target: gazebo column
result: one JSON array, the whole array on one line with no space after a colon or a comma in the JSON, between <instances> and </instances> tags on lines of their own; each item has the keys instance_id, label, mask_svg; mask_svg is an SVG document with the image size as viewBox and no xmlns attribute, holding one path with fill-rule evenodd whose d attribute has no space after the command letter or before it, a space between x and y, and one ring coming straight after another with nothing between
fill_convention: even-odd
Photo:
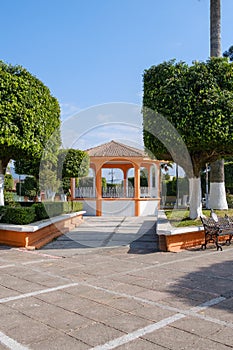
<instances>
[{"instance_id":1,"label":"gazebo column","mask_svg":"<svg viewBox=\"0 0 233 350\"><path fill-rule=\"evenodd\" d=\"M96 169L95 179L96 191L96 216L102 216L102 167L100 166L99 165Z\"/></svg>"},{"instance_id":2,"label":"gazebo column","mask_svg":"<svg viewBox=\"0 0 233 350\"><path fill-rule=\"evenodd\" d=\"M140 205L139 201L140 197L140 165L138 164L137 163L134 167L134 191L135 209L135 216L139 216L140 214Z\"/></svg>"},{"instance_id":3,"label":"gazebo column","mask_svg":"<svg viewBox=\"0 0 233 350\"><path fill-rule=\"evenodd\" d=\"M125 199L127 196L127 175L128 171L127 169L123 169L123 195Z\"/></svg>"},{"instance_id":4,"label":"gazebo column","mask_svg":"<svg viewBox=\"0 0 233 350\"><path fill-rule=\"evenodd\" d=\"M151 195L152 185L153 184L152 179L152 171L151 173L152 168L151 165L147 164L145 164L144 167L147 171L147 183L148 195Z\"/></svg>"}]
</instances>

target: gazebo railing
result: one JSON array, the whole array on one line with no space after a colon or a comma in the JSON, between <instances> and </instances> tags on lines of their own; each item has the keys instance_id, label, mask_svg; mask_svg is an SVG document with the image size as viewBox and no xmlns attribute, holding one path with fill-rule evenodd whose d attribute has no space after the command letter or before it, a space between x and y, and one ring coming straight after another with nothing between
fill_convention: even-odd
<instances>
[{"instance_id":1,"label":"gazebo railing","mask_svg":"<svg viewBox=\"0 0 233 350\"><path fill-rule=\"evenodd\" d=\"M109 186L105 187L102 187L102 198L134 198L134 189L133 187L129 187L125 189L124 188L123 186ZM95 198L96 196L96 192L95 188L89 187L79 187L75 189L75 197L78 198ZM149 198L156 197L156 189L154 188L144 187L140 187L140 197L143 198Z\"/></svg>"},{"instance_id":2,"label":"gazebo railing","mask_svg":"<svg viewBox=\"0 0 233 350\"><path fill-rule=\"evenodd\" d=\"M91 187L79 187L75 189L75 198L95 198L96 196L96 192L95 188Z\"/></svg>"},{"instance_id":3,"label":"gazebo railing","mask_svg":"<svg viewBox=\"0 0 233 350\"><path fill-rule=\"evenodd\" d=\"M102 188L102 197L105 198L133 198L134 196L134 189L133 187L127 188L129 189L124 190L123 186L107 186L109 187Z\"/></svg>"}]
</instances>

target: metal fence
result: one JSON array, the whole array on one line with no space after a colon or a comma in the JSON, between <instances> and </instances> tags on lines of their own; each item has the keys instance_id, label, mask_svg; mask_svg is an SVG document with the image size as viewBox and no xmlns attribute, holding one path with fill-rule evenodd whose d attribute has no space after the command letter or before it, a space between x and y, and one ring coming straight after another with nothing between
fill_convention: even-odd
<instances>
[{"instance_id":1,"label":"metal fence","mask_svg":"<svg viewBox=\"0 0 233 350\"><path fill-rule=\"evenodd\" d=\"M125 189L124 188L123 186L108 186L102 188L102 198L134 198L134 188L132 187L131 186ZM78 198L95 198L96 196L96 189L92 187L77 187L75 191L75 197ZM145 198L156 197L156 192L155 188L141 187L140 188L140 197Z\"/></svg>"}]
</instances>

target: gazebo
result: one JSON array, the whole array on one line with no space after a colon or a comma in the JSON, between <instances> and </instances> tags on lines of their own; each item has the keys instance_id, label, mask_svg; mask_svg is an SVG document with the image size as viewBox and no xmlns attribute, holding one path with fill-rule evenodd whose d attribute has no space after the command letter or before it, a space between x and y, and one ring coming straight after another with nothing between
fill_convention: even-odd
<instances>
[{"instance_id":1,"label":"gazebo","mask_svg":"<svg viewBox=\"0 0 233 350\"><path fill-rule=\"evenodd\" d=\"M83 209L87 211L87 215L104 216L141 216L154 215L159 207L160 201L160 161L151 158L142 150L114 141L112 141L86 150L90 157L90 172L92 176L88 178L88 183L84 181L79 181L77 188L75 179L71 179L71 200L76 200L83 201ZM120 169L122 176L122 180L117 184L103 182L103 173L108 168L110 173L114 169ZM144 185L140 184L140 179L143 171L144 177ZM134 175L129 179L129 173Z\"/></svg>"}]
</instances>

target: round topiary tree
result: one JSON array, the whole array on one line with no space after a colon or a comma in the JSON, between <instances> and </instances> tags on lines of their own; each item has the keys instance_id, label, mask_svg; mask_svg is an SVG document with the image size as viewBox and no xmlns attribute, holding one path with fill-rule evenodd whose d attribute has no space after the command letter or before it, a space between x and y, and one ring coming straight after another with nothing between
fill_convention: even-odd
<instances>
[{"instance_id":1,"label":"round topiary tree","mask_svg":"<svg viewBox=\"0 0 233 350\"><path fill-rule=\"evenodd\" d=\"M233 64L224 58L213 58L205 62L195 62L190 66L182 62L169 61L152 67L145 71L144 78L143 116L144 132L144 141L146 148L152 152L158 159L173 160L184 169L189 179L190 187L190 217L195 218L201 215L201 191L200 172L206 163L210 163L225 156L233 155Z\"/></svg>"},{"instance_id":2,"label":"round topiary tree","mask_svg":"<svg viewBox=\"0 0 233 350\"><path fill-rule=\"evenodd\" d=\"M4 177L8 162L12 159L16 160L21 159L33 158L40 159L47 141L53 132L60 127L60 108L57 100L51 94L49 90L41 81L31 74L24 68L20 66L15 66L9 65L1 61L0 64L0 153L0 205L4 205L3 189L4 185Z\"/></svg>"}]
</instances>

